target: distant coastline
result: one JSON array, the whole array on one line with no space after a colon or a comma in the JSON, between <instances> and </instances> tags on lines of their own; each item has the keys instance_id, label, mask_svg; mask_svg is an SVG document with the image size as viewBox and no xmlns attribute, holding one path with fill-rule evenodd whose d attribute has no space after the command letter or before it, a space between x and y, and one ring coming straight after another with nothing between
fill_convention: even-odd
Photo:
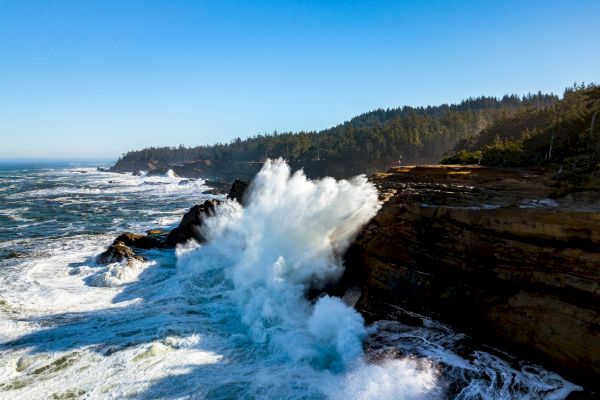
<instances>
[{"instance_id":1,"label":"distant coastline","mask_svg":"<svg viewBox=\"0 0 600 400\"><path fill-rule=\"evenodd\" d=\"M21 158L7 159L0 159L0 170L25 169L61 168L76 168L80 167L85 168L96 167L107 168L114 164L115 160L114 158L104 158L98 159L94 158L84 159L69 159L30 158Z\"/></svg>"}]
</instances>

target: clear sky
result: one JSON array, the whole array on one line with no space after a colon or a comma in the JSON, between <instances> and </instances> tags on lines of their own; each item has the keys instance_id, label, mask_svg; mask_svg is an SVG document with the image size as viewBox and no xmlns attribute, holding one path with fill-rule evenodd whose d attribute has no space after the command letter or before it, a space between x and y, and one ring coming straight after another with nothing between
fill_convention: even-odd
<instances>
[{"instance_id":1,"label":"clear sky","mask_svg":"<svg viewBox=\"0 0 600 400\"><path fill-rule=\"evenodd\" d=\"M39 157L116 157L127 150L154 145L203 144L274 131L323 130L370 109L460 101L469 96L545 91L558 93L575 82L600 82L600 0L532 1L296 1L102 1L0 0L0 158Z\"/></svg>"}]
</instances>

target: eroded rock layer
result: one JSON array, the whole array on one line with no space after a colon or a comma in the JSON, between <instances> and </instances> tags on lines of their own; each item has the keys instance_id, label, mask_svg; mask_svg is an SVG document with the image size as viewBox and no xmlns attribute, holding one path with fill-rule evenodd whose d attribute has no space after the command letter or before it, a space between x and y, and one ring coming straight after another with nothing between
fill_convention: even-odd
<instances>
[{"instance_id":1,"label":"eroded rock layer","mask_svg":"<svg viewBox=\"0 0 600 400\"><path fill-rule=\"evenodd\" d=\"M380 190L383 207L375 218L367 225L350 250L349 268L351 273L364 276L365 286L357 306L370 320L382 317L372 305L381 299L420 311L452 324L489 344L509 350L541 362L575 381L596 386L600 373L600 194L595 192L579 193L561 197L544 175L529 171L503 170L461 166L420 166L395 168L371 177Z\"/></svg>"}]
</instances>

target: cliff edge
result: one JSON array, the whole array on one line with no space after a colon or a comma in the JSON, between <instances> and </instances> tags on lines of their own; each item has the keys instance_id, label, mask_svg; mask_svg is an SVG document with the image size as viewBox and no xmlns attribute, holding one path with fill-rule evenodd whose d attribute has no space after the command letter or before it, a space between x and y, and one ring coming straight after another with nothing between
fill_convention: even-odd
<instances>
[{"instance_id":1,"label":"cliff edge","mask_svg":"<svg viewBox=\"0 0 600 400\"><path fill-rule=\"evenodd\" d=\"M538 361L576 382L597 388L600 375L600 193L592 191L561 194L544 173L524 170L495 169L473 166L432 166L398 167L371 177L380 190L383 207L358 236L351 250L348 269L364 276L364 289L356 307L369 319L378 319L377 302L402 305L448 323L489 344Z\"/></svg>"}]
</instances>

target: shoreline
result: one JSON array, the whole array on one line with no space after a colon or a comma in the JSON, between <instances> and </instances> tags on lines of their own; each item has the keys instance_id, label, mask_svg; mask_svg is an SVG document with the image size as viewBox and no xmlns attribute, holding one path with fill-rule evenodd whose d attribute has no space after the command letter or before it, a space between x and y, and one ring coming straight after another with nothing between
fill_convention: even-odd
<instances>
[{"instance_id":1,"label":"shoreline","mask_svg":"<svg viewBox=\"0 0 600 400\"><path fill-rule=\"evenodd\" d=\"M595 203L593 193L574 199L569 195L557 196L556 188L549 186L540 171L449 165L400 166L370 177L377 185L384 207L363 229L346 254L346 271L341 282L326 289L327 293L343 295L350 286L360 287L361 294L356 307L367 318L386 319L389 315L379 313L373 304L405 307L425 316L429 315L471 335L481 343L515 351L516 355L542 363L595 393L598 372L593 366L600 358L600 334L578 335L572 331L572 320L539 322L545 308L569 304L575 308L570 314L578 315L577 307L591 314L587 317L580 316L582 323L593 324L598 315L597 294L586 285L572 286L567 275L545 274L549 258L535 255L549 253L554 246L580 248L578 255L568 259L555 259L565 269L579 267L583 259L599 257L594 249L600 240L600 202ZM560 230L545 228L548 223L569 224L583 228L561 237ZM529 317L518 319L520 301L526 307L546 298L543 308L527 308ZM493 250L481 239L490 236L505 242L501 248ZM557 336L539 336L538 332L548 332L547 323L564 332ZM564 348L580 359L560 360L556 358ZM210 209L199 214L192 209L187 214L196 213L192 224L201 224L204 215L209 215ZM591 260L588 279L595 280ZM495 273L494 266L500 259L504 264ZM470 241L470 251L464 252L465 240ZM405 232L397 231L398 223L405 225ZM524 251L529 255L524 258L513 258ZM459 231L455 231L453 220L458 218ZM537 335L534 343L530 342L527 335ZM583 272L576 272L577 279L584 279ZM535 321L544 325L528 328ZM585 343L597 343L590 350ZM560 303L552 303L554 297L560 298ZM533 290L537 297L526 297ZM394 242L386 244L390 237L395 237ZM561 315L557 308L551 315ZM515 334L525 329L525 336ZM582 368L589 372L581 377ZM536 276L526 271L538 271ZM424 233L418 234L421 225Z\"/></svg>"}]
</instances>

